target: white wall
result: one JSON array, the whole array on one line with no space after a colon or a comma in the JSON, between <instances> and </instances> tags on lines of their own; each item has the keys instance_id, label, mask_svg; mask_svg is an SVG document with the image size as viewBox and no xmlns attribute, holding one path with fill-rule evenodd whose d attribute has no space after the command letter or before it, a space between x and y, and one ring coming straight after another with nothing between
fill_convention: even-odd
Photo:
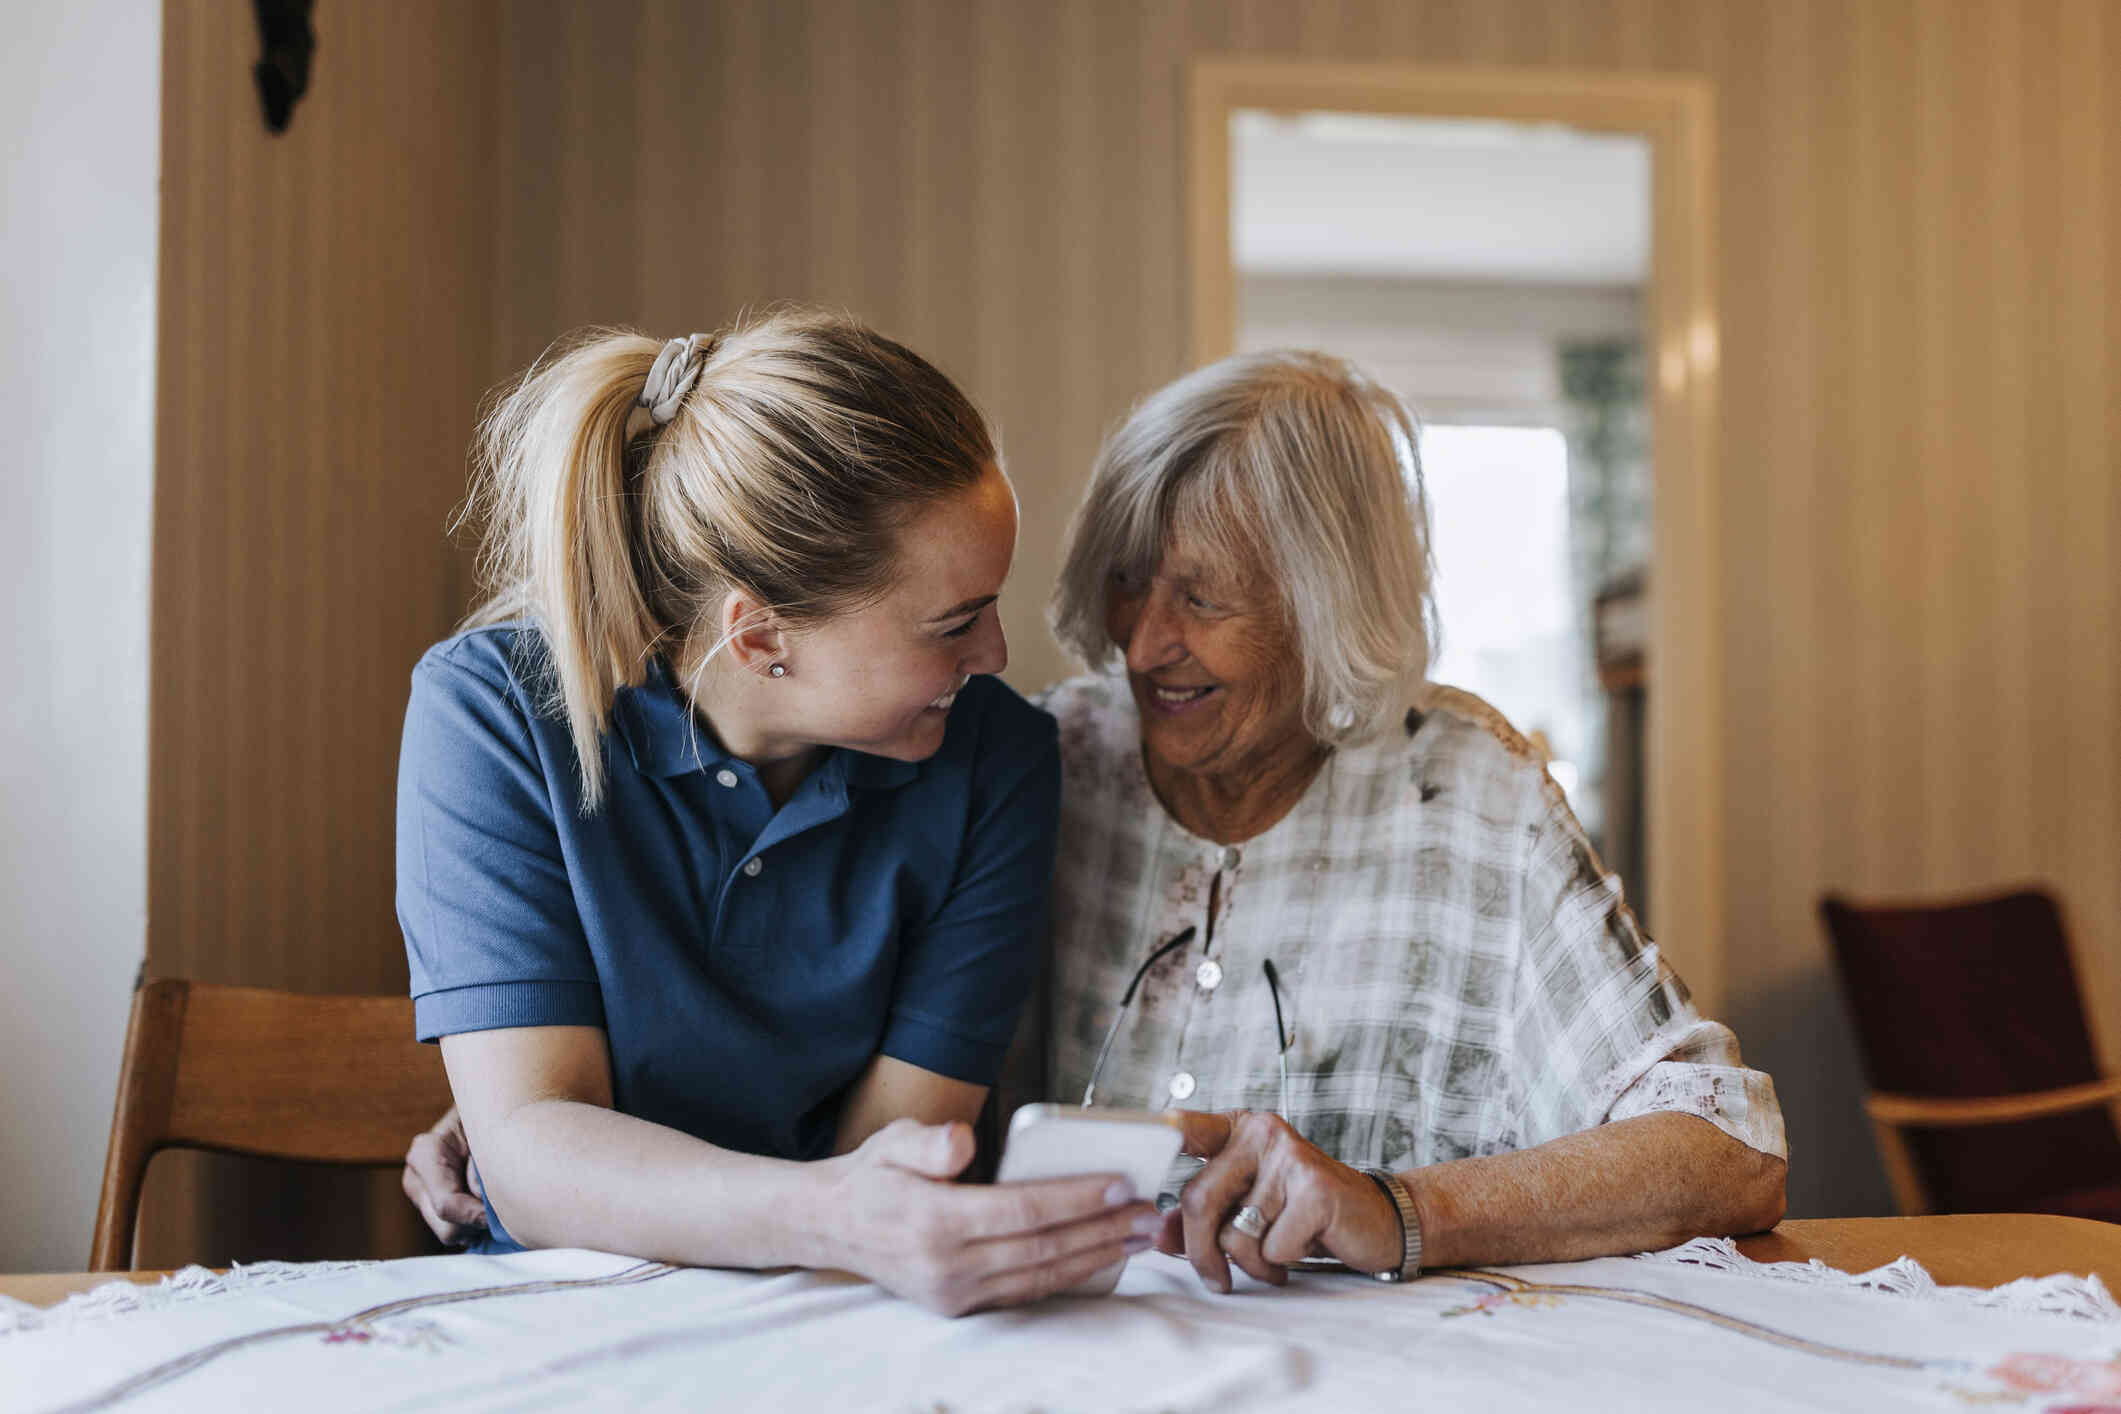
<instances>
[{"instance_id":1,"label":"white wall","mask_svg":"<svg viewBox=\"0 0 2121 1414\"><path fill-rule=\"evenodd\" d=\"M1560 340L1641 336L1645 323L1642 290L1634 286L1555 285L1529 282L1445 282L1353 276L1312 276L1246 272L1240 287L1238 347L1246 350L1285 347L1322 348L1347 357L1408 399L1425 420L1560 423L1562 410L1556 345Z\"/></svg>"},{"instance_id":2,"label":"white wall","mask_svg":"<svg viewBox=\"0 0 2121 1414\"><path fill-rule=\"evenodd\" d=\"M1234 113L1230 127L1234 254L1241 270L1274 275L1357 276L1435 283L1526 282L1548 285L1640 286L1648 282L1651 239L1651 152L1647 136L1574 130L1557 124L1343 112L1273 113L1255 110Z\"/></svg>"},{"instance_id":3,"label":"white wall","mask_svg":"<svg viewBox=\"0 0 2121 1414\"><path fill-rule=\"evenodd\" d=\"M145 949L146 765L160 74L160 7L151 0L71 0L10 8L8 42L0 48L0 137L6 164L0 247L7 299L0 334L0 578L6 610L0 631L0 1049L0 1270L74 1270L85 1266L132 981Z\"/></svg>"}]
</instances>

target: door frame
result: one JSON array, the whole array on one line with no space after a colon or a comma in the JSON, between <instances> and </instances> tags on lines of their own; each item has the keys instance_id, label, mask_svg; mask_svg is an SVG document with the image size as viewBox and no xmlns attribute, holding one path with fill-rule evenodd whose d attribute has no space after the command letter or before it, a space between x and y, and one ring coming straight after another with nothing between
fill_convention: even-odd
<instances>
[{"instance_id":1,"label":"door frame","mask_svg":"<svg viewBox=\"0 0 2121 1414\"><path fill-rule=\"evenodd\" d=\"M1650 881L1648 911L1666 952L1708 1015L1720 1014L1725 1003L1722 683L1717 428L1720 332L1716 291L1716 163L1714 94L1706 79L1629 73L1328 62L1210 56L1193 59L1188 72L1188 245L1191 357L1195 366L1234 352L1237 300L1231 226L1230 119L1237 110L1320 111L1550 123L1647 139L1652 157L1652 233L1648 289L1653 511L1645 787Z\"/></svg>"}]
</instances>

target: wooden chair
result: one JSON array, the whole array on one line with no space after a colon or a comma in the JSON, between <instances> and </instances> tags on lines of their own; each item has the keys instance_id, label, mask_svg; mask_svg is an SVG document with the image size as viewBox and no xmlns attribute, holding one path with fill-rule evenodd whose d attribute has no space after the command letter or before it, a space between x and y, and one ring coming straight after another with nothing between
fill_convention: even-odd
<instances>
[{"instance_id":1,"label":"wooden chair","mask_svg":"<svg viewBox=\"0 0 2121 1414\"><path fill-rule=\"evenodd\" d=\"M1871 1089L1865 1104L1901 1213L2022 1211L2121 1221L2121 1137L2112 1108L2121 1097L2121 1076L2102 1075L2092 1044L2060 909L2046 891L2023 891L1938 905L1861 906L1832 895L1820 907L1854 1018Z\"/></svg>"},{"instance_id":2,"label":"wooden chair","mask_svg":"<svg viewBox=\"0 0 2121 1414\"><path fill-rule=\"evenodd\" d=\"M90 1261L92 1272L130 1269L142 1182L151 1156L166 1146L345 1165L399 1167L410 1140L453 1103L438 1049L415 1041L412 1002L399 996L312 995L166 979L147 983L136 992L122 1064Z\"/></svg>"}]
</instances>

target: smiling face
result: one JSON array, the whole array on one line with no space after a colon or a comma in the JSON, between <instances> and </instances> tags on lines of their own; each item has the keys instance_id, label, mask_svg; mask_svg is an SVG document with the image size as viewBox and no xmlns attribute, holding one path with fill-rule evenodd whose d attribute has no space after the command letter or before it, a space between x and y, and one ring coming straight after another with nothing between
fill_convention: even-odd
<instances>
[{"instance_id":1,"label":"smiling face","mask_svg":"<svg viewBox=\"0 0 2121 1414\"><path fill-rule=\"evenodd\" d=\"M1130 686L1139 711L1143 748L1152 772L1231 780L1265 772L1294 755L1308 755L1315 746L1302 720L1302 669L1286 614L1262 571L1214 562L1187 538L1177 535L1148 574L1118 572L1110 578L1106 602L1106 632L1124 656Z\"/></svg>"},{"instance_id":2,"label":"smiling face","mask_svg":"<svg viewBox=\"0 0 2121 1414\"><path fill-rule=\"evenodd\" d=\"M1012 561L1018 523L1014 490L999 470L992 468L974 487L927 508L900 533L895 586L879 600L815 625L786 631L781 637L790 675L774 682L771 756L810 746L840 746L909 762L925 759L941 746L950 705L970 675L999 673L1007 665L1007 646L995 603Z\"/></svg>"}]
</instances>

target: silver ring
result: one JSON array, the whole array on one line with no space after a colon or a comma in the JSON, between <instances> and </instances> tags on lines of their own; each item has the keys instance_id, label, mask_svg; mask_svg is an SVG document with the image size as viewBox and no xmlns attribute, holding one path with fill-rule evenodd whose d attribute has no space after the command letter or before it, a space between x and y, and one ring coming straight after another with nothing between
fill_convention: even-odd
<instances>
[{"instance_id":1,"label":"silver ring","mask_svg":"<svg viewBox=\"0 0 2121 1414\"><path fill-rule=\"evenodd\" d=\"M1263 1237L1267 1229L1268 1221L1262 1209L1255 1205L1247 1205L1240 1208L1231 1220L1231 1225L1234 1230L1256 1240Z\"/></svg>"}]
</instances>

